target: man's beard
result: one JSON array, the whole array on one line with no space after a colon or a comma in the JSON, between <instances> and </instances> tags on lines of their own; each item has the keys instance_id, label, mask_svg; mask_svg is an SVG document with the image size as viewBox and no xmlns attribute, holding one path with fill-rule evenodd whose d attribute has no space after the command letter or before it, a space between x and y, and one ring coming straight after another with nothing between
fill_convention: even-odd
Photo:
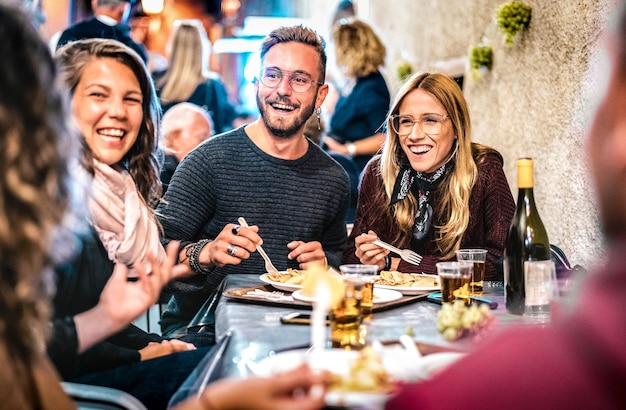
<instances>
[{"instance_id":1,"label":"man's beard","mask_svg":"<svg viewBox=\"0 0 626 410\"><path fill-rule=\"evenodd\" d=\"M258 92L256 98L261 117L266 127L270 132L273 135L277 137L286 139L290 138L303 128L307 121L313 114L315 109L313 103L305 107L291 125L287 125L282 121L278 121L278 125L283 127L278 127L269 123L269 115L267 115L267 105L263 103Z\"/></svg>"}]
</instances>

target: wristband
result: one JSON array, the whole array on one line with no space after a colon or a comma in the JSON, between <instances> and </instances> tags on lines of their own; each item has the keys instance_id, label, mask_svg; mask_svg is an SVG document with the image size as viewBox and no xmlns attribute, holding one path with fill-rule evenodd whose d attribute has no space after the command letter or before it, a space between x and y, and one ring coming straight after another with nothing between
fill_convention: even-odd
<instances>
[{"instance_id":1,"label":"wristband","mask_svg":"<svg viewBox=\"0 0 626 410\"><path fill-rule=\"evenodd\" d=\"M202 248L206 245L212 241L208 239L203 239L187 247L185 251L185 254L189 261L189 266L197 273L205 275L209 274L213 270L210 268L203 268L199 262L199 258Z\"/></svg>"},{"instance_id":2,"label":"wristband","mask_svg":"<svg viewBox=\"0 0 626 410\"><path fill-rule=\"evenodd\" d=\"M383 269L381 270L385 271L389 271L391 267L392 262L390 253L385 256L385 265Z\"/></svg>"}]
</instances>

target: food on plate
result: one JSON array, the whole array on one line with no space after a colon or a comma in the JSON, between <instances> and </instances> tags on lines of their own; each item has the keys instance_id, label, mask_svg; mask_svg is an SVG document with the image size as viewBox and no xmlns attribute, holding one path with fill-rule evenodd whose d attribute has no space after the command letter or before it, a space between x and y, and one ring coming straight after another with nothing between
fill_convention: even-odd
<instances>
[{"instance_id":1,"label":"food on plate","mask_svg":"<svg viewBox=\"0 0 626 410\"><path fill-rule=\"evenodd\" d=\"M440 286L439 279L437 276L421 275L415 274L403 273L396 271L381 271L380 277L375 280L375 284L387 286L409 287L413 287L417 288L426 287Z\"/></svg>"},{"instance_id":2,"label":"food on plate","mask_svg":"<svg viewBox=\"0 0 626 410\"><path fill-rule=\"evenodd\" d=\"M384 367L382 359L371 346L367 346L360 351L358 356L350 360L348 374L342 375L336 374L331 372L331 383L329 389L330 391L349 392L388 393L392 391L396 386L396 382Z\"/></svg>"},{"instance_id":3,"label":"food on plate","mask_svg":"<svg viewBox=\"0 0 626 410\"><path fill-rule=\"evenodd\" d=\"M437 330L447 341L453 341L470 334L475 335L482 333L493 324L495 318L486 304L466 306L462 300L456 300L451 303L443 303L442 307L437 316Z\"/></svg>"},{"instance_id":4,"label":"food on plate","mask_svg":"<svg viewBox=\"0 0 626 410\"><path fill-rule=\"evenodd\" d=\"M290 268L283 272L271 273L267 273L267 278L272 281L277 282L295 285L301 285L306 277L305 272L307 271L296 269Z\"/></svg>"},{"instance_id":5,"label":"food on plate","mask_svg":"<svg viewBox=\"0 0 626 410\"><path fill-rule=\"evenodd\" d=\"M344 292L344 285L341 277L331 273L326 269L321 267L312 268L306 271L305 279L302 283L302 288L301 293L305 296L320 299L319 292L326 292L328 304L328 306L332 306L338 303L343 298Z\"/></svg>"}]
</instances>

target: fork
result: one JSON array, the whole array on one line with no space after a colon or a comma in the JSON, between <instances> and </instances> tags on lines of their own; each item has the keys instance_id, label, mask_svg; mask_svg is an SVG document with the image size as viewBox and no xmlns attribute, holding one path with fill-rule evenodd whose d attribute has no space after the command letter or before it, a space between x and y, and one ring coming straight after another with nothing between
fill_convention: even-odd
<instances>
[{"instance_id":1,"label":"fork","mask_svg":"<svg viewBox=\"0 0 626 410\"><path fill-rule=\"evenodd\" d=\"M266 269L269 273L278 274L279 272L273 264L268 256L260 245L258 245L257 250L265 262L265 267ZM239 216L238 221L240 225L245 227L249 227L248 223L247 222L244 217L240 217Z\"/></svg>"},{"instance_id":2,"label":"fork","mask_svg":"<svg viewBox=\"0 0 626 410\"><path fill-rule=\"evenodd\" d=\"M278 291L265 291L258 289L256 289L252 292L248 292L247 295L251 296L255 296L262 297L270 299L280 299L284 294L284 292Z\"/></svg>"},{"instance_id":3,"label":"fork","mask_svg":"<svg viewBox=\"0 0 626 410\"><path fill-rule=\"evenodd\" d=\"M414 265L420 265L422 258L422 256L413 251L409 249L400 249L378 239L372 242L372 243L379 246L384 248L400 256L403 260Z\"/></svg>"}]
</instances>

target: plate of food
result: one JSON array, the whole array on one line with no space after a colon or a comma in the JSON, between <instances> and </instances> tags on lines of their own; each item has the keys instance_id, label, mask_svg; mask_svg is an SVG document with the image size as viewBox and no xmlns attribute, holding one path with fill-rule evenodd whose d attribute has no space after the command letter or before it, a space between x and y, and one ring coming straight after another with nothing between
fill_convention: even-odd
<instances>
[{"instance_id":1,"label":"plate of food","mask_svg":"<svg viewBox=\"0 0 626 410\"><path fill-rule=\"evenodd\" d=\"M404 295L400 292L395 290L374 288L373 301L374 304L386 303L398 300L402 298ZM293 292L292 297L296 300L312 303L315 301L315 298L310 296L304 295L301 289Z\"/></svg>"},{"instance_id":2,"label":"plate of food","mask_svg":"<svg viewBox=\"0 0 626 410\"><path fill-rule=\"evenodd\" d=\"M258 278L263 282L277 289L289 292L293 292L302 288L302 283L305 278L305 271L296 269L289 269L285 271L280 271L277 273L265 273Z\"/></svg>"},{"instance_id":3,"label":"plate of food","mask_svg":"<svg viewBox=\"0 0 626 410\"><path fill-rule=\"evenodd\" d=\"M351 351L339 349L330 349L318 351L297 350L280 353L262 360L255 368L260 376L270 377L276 373L286 371L295 367L304 362L308 362L312 368L329 371L331 383L325 397L326 405L347 408L380 408L392 394L397 387L398 380L388 372L383 363L382 357L369 346L359 351Z\"/></svg>"},{"instance_id":4,"label":"plate of food","mask_svg":"<svg viewBox=\"0 0 626 410\"><path fill-rule=\"evenodd\" d=\"M326 405L346 408L371 409L382 408L384 404L397 390L401 383L429 379L463 357L466 353L454 352L446 352L430 354L426 356L417 356L398 346L385 346L377 350L368 345L359 351L338 349L315 350L303 349L282 352L264 359L255 365L255 373L260 376L269 377L276 373L286 371L306 362L313 368L328 371L331 382L325 397Z\"/></svg>"},{"instance_id":5,"label":"plate of food","mask_svg":"<svg viewBox=\"0 0 626 410\"><path fill-rule=\"evenodd\" d=\"M398 291L405 295L415 295L427 292L440 290L440 281L438 275L407 273L403 273L396 271L381 271L380 275L375 278L374 283L375 289L385 289Z\"/></svg>"}]
</instances>

